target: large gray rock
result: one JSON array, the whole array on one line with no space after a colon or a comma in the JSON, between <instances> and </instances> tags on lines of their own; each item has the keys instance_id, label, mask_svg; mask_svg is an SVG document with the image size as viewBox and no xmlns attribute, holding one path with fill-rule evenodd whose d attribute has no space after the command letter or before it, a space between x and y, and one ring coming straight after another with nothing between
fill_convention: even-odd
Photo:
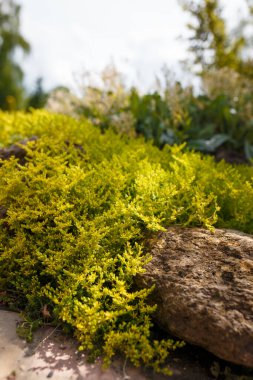
<instances>
[{"instance_id":1,"label":"large gray rock","mask_svg":"<svg viewBox=\"0 0 253 380\"><path fill-rule=\"evenodd\" d=\"M173 227L162 233L154 240L150 242L150 249L153 257L151 262L146 265L146 273L138 276L136 280L139 286L144 287L154 284L157 286L150 300L158 305L155 317L159 325L171 333L189 342L203 347L221 358L237 364L253 367L253 236L230 230L217 230L213 233L203 229L196 229Z\"/></svg>"}]
</instances>

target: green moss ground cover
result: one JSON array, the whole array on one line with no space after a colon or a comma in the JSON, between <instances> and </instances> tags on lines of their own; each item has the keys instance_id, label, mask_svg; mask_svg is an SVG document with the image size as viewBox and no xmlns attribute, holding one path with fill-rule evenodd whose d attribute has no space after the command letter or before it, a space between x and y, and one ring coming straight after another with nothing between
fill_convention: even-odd
<instances>
[{"instance_id":1,"label":"green moss ground cover","mask_svg":"<svg viewBox=\"0 0 253 380\"><path fill-rule=\"evenodd\" d=\"M192 152L183 152L182 147L165 148L161 151L142 140L116 135L110 130L103 134L88 122L79 122L69 117L38 111L31 114L17 113L12 114L0 113L0 144L6 147L27 137L38 136L37 140L27 144L27 163L21 166L16 158L0 162L0 206L7 210L7 215L0 219L0 288L7 296L14 295L16 304L34 319L40 319L43 310L47 312L48 318L56 323L62 323L73 331L80 343L81 349L88 349L94 356L103 354L106 365L115 353L121 352L135 364L150 365L159 370L169 351L181 344L168 340L158 341L153 338L151 316L154 309L148 305L147 298L150 291L134 289L134 276L143 271L143 266L149 257L144 247L146 237L173 224L188 226L220 227L233 228L253 234L253 168L249 166L232 166L223 162L215 163L211 157Z\"/></svg>"}]
</instances>

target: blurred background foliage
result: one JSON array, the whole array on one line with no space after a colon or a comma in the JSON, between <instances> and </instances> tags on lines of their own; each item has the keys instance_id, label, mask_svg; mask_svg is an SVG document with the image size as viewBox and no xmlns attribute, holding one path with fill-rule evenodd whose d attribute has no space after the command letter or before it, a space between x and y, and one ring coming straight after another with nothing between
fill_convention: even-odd
<instances>
[{"instance_id":1,"label":"blurred background foliage","mask_svg":"<svg viewBox=\"0 0 253 380\"><path fill-rule=\"evenodd\" d=\"M253 160L253 59L251 54L252 40L248 27L253 22L253 0L247 0L248 16L239 21L235 30L229 32L219 0L179 0L183 8L191 17L192 22L187 25L191 33L188 42L190 70L201 78L201 90L197 93L190 87L186 87L172 77L167 69L163 70L162 84L158 79L155 91L144 94L136 88L126 88L122 76L112 64L107 66L100 75L99 80L95 80L88 72L80 80L78 95L65 87L59 86L48 93L44 91L42 78L38 79L34 90L29 93L23 85L23 73L20 64L16 62L16 53L19 49L25 54L29 53L30 46L20 33L20 6L13 0L2 0L0 7L0 108L11 111L16 109L45 108L54 112L69 114L78 118L88 118L104 132L108 127L121 134L127 134L131 136L144 135L147 140L153 140L155 145L161 148L166 144L172 145L186 142L187 147L214 155L219 159L223 158L230 162L241 162Z\"/></svg>"},{"instance_id":2,"label":"blurred background foliage","mask_svg":"<svg viewBox=\"0 0 253 380\"><path fill-rule=\"evenodd\" d=\"M3 109L14 109L19 108L22 104L22 100L24 89L22 84L23 78L23 72L20 65L15 61L15 54L17 50L21 50L22 52L27 54L30 50L30 46L20 33L19 17L20 15L20 6L16 4L11 0L3 0L0 4L0 104Z\"/></svg>"},{"instance_id":3,"label":"blurred background foliage","mask_svg":"<svg viewBox=\"0 0 253 380\"><path fill-rule=\"evenodd\" d=\"M15 0L1 0L0 5L0 108L9 111L26 108L34 105L36 109L45 106L46 94L42 87L42 79L38 79L36 83L35 89L32 93L28 94L23 84L24 74L22 68L17 58L18 53L22 59L21 52L24 56L30 53L30 43L21 35L20 28L20 19L21 7Z\"/></svg>"}]
</instances>

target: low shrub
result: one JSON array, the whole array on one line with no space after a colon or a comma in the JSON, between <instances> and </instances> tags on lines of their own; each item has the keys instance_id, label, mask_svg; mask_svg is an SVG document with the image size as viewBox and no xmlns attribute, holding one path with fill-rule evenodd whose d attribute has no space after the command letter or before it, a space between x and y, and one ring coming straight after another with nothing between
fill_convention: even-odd
<instances>
[{"instance_id":1,"label":"low shrub","mask_svg":"<svg viewBox=\"0 0 253 380\"><path fill-rule=\"evenodd\" d=\"M38 138L26 144L27 157L25 165L21 165L15 157L0 162L0 209L5 211L0 220L0 287L7 295L14 294L16 304L34 319L44 317L57 322L61 321L72 330L79 341L81 349L88 349L94 357L102 354L107 365L115 353L121 352L136 365L150 365L159 371L170 350L182 344L168 340L156 341L152 334L152 314L154 310L146 300L151 290L135 289L134 276L142 272L144 265L150 258L144 247L147 236L174 224L211 228L215 226L236 228L248 232L253 233L253 168L244 166L234 167L223 162L216 164L212 157L182 150L183 146L165 147L162 151L143 140L117 135L109 130L102 134L88 121L79 122L67 116L50 114L45 111L37 111L29 114L19 113L10 114L0 113L0 142L3 147L33 136Z\"/></svg>"},{"instance_id":2,"label":"low shrub","mask_svg":"<svg viewBox=\"0 0 253 380\"><path fill-rule=\"evenodd\" d=\"M112 64L102 72L100 77L95 81L87 74L88 78L80 88L80 95L76 95L66 88L55 89L49 96L46 107L50 111L57 112L81 119L86 117L103 132L109 128L118 133L130 136L141 135L147 140L152 140L155 145L161 148L166 144L170 145L186 143L188 148L225 158L229 162L238 162L253 161L252 96L252 80L228 68L217 70L212 70L202 75L203 91L196 96L192 87L184 87L172 77L165 68L163 74L165 78L158 79L155 91L143 94L136 88L126 89L122 76Z\"/></svg>"}]
</instances>

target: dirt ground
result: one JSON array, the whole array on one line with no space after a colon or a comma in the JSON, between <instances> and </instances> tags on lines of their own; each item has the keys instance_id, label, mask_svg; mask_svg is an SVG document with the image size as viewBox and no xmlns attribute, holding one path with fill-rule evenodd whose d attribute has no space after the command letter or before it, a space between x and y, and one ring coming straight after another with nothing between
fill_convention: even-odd
<instances>
[{"instance_id":1,"label":"dirt ground","mask_svg":"<svg viewBox=\"0 0 253 380\"><path fill-rule=\"evenodd\" d=\"M0 380L45 380L51 378L55 380L152 380L209 380L213 379L236 380L253 380L253 375L252 371L234 366L217 359L212 355L201 349L188 345L172 354L168 363L174 374L170 377L156 374L151 370L143 368L133 368L129 363L125 363L123 359L117 357L106 371L102 369L100 359L94 364L88 364L86 355L78 351L78 346L74 339L62 334L59 330L49 326L45 326L35 332L32 343L28 344L17 335L16 329L21 320L17 313L4 310L0 310Z\"/></svg>"}]
</instances>

